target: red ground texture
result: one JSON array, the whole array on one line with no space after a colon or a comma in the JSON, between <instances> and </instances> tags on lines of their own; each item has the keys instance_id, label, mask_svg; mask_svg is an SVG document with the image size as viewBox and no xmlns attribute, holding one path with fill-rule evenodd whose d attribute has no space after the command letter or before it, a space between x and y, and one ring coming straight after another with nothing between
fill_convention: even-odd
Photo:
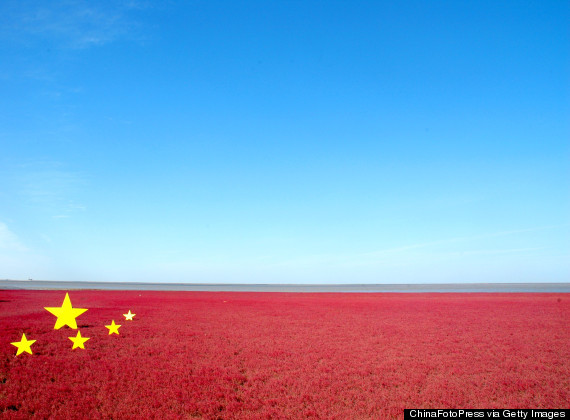
<instances>
[{"instance_id":1,"label":"red ground texture","mask_svg":"<svg viewBox=\"0 0 570 420\"><path fill-rule=\"evenodd\" d=\"M294 419L311 418L336 419L403 418L403 408L570 408L570 296L566 294L507 294L485 293L445 294L281 293L116 291L69 291L72 306L89 310L76 319L81 335L91 338L82 349L72 350L72 342L66 337L77 335L69 326L54 331L55 317L43 308L61 306L66 291L0 291L0 418L121 418ZM9 343L21 340L22 333L35 342L31 354L16 355L16 348ZM106 326L113 320L122 326L118 335L109 335ZM133 321L126 321L122 314L130 310L136 315Z\"/></svg>"}]
</instances>

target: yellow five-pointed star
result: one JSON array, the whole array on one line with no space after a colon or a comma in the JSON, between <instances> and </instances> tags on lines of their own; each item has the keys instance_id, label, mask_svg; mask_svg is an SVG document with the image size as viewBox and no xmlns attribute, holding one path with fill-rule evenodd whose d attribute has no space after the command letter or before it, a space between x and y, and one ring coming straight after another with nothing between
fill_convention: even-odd
<instances>
[{"instance_id":1,"label":"yellow five-pointed star","mask_svg":"<svg viewBox=\"0 0 570 420\"><path fill-rule=\"evenodd\" d=\"M133 317L137 314L132 314L130 309L129 312L126 314L122 314L125 316L126 320L133 320Z\"/></svg>"},{"instance_id":2,"label":"yellow five-pointed star","mask_svg":"<svg viewBox=\"0 0 570 420\"><path fill-rule=\"evenodd\" d=\"M75 318L84 313L88 309L77 308L73 308L68 294L67 292L61 307L45 307L45 309L57 317L54 329L59 329L63 326L66 325L73 329L77 329L77 326Z\"/></svg>"},{"instance_id":3,"label":"yellow five-pointed star","mask_svg":"<svg viewBox=\"0 0 570 420\"><path fill-rule=\"evenodd\" d=\"M36 342L36 340L28 340L23 332L21 341L17 342L10 343L18 348L16 355L17 356L24 352L26 352L30 354L32 354L31 347L32 344Z\"/></svg>"},{"instance_id":4,"label":"yellow five-pointed star","mask_svg":"<svg viewBox=\"0 0 570 420\"><path fill-rule=\"evenodd\" d=\"M68 337L73 343L73 345L72 350L76 348L79 348L84 349L84 343L91 338L83 337L82 338L80 331L78 331L76 337Z\"/></svg>"},{"instance_id":5,"label":"yellow five-pointed star","mask_svg":"<svg viewBox=\"0 0 570 420\"><path fill-rule=\"evenodd\" d=\"M105 327L109 329L109 335L116 333L118 336L119 334L118 330L121 325L119 325L115 324L114 320L112 320L112 324L110 325L105 325Z\"/></svg>"}]
</instances>

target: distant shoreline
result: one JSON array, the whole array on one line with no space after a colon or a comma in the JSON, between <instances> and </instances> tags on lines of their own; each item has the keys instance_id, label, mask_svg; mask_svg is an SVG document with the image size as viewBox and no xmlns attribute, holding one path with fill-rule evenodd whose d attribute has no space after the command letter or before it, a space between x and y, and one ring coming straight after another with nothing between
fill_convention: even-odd
<instances>
[{"instance_id":1,"label":"distant shoreline","mask_svg":"<svg viewBox=\"0 0 570 420\"><path fill-rule=\"evenodd\" d=\"M245 292L284 292L317 293L570 293L570 283L464 283L442 284L268 284L194 283L157 283L135 282L86 282L26 280L0 280L0 290L143 290L170 291Z\"/></svg>"}]
</instances>

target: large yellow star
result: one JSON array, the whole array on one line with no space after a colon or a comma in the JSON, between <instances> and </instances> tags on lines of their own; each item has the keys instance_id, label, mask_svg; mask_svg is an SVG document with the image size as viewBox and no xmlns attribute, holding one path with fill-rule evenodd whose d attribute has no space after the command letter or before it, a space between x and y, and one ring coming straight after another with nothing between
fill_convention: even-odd
<instances>
[{"instance_id":1,"label":"large yellow star","mask_svg":"<svg viewBox=\"0 0 570 420\"><path fill-rule=\"evenodd\" d=\"M66 325L73 329L77 329L77 326L75 318L84 313L88 309L77 308L73 308L68 294L67 292L61 307L45 307L45 309L57 317L54 329L59 329L63 326Z\"/></svg>"},{"instance_id":2,"label":"large yellow star","mask_svg":"<svg viewBox=\"0 0 570 420\"><path fill-rule=\"evenodd\" d=\"M78 331L76 337L68 337L73 343L73 345L72 350L76 348L79 348L84 349L84 343L91 338L83 337L82 338L80 331Z\"/></svg>"},{"instance_id":3,"label":"large yellow star","mask_svg":"<svg viewBox=\"0 0 570 420\"><path fill-rule=\"evenodd\" d=\"M125 316L126 320L133 320L133 317L137 314L132 314L130 309L129 312L126 314L122 314Z\"/></svg>"},{"instance_id":4,"label":"large yellow star","mask_svg":"<svg viewBox=\"0 0 570 420\"><path fill-rule=\"evenodd\" d=\"M28 340L23 332L21 341L17 342L10 343L18 348L16 355L17 356L24 352L26 352L30 354L32 354L31 347L32 344L36 342L36 340Z\"/></svg>"},{"instance_id":5,"label":"large yellow star","mask_svg":"<svg viewBox=\"0 0 570 420\"><path fill-rule=\"evenodd\" d=\"M118 335L119 335L118 328L122 326L120 325L115 324L114 320L112 320L112 324L110 325L105 325L105 327L109 329L109 335L115 333Z\"/></svg>"}]
</instances>

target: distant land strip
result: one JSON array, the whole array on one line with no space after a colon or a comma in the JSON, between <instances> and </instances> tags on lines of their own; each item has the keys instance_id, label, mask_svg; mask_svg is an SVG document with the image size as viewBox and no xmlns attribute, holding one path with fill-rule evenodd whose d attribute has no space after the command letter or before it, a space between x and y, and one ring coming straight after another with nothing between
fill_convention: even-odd
<instances>
[{"instance_id":1,"label":"distant land strip","mask_svg":"<svg viewBox=\"0 0 570 420\"><path fill-rule=\"evenodd\" d=\"M51 281L45 280L0 280L0 289L7 290L23 289L28 290L141 290L174 291L243 292L294 292L319 293L459 293L570 293L570 283L465 283L423 284L254 284L210 283L114 282Z\"/></svg>"}]
</instances>

